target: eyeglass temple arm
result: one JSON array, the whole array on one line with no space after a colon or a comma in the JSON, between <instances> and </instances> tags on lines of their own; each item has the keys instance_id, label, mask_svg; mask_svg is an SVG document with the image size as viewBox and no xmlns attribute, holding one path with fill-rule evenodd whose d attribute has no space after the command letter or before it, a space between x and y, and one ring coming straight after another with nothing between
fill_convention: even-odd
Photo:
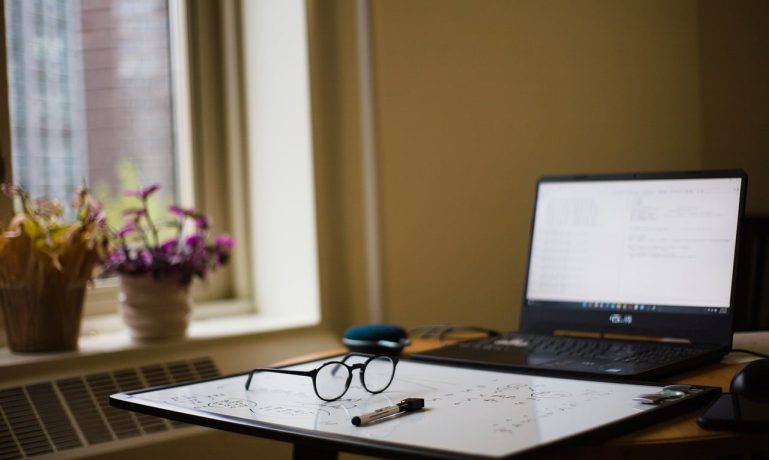
<instances>
[{"instance_id":1,"label":"eyeglass temple arm","mask_svg":"<svg viewBox=\"0 0 769 460\"><path fill-rule=\"evenodd\" d=\"M377 356L377 355L361 353L353 352L349 353L348 353L342 358L341 363L345 363L349 358L354 357L362 357L371 358Z\"/></svg>"},{"instance_id":2,"label":"eyeglass temple arm","mask_svg":"<svg viewBox=\"0 0 769 460\"><path fill-rule=\"evenodd\" d=\"M254 374L260 372L269 372L285 374L302 376L313 377L313 371L303 371L283 369L263 368L258 368L252 370L249 374L248 378L245 384L245 388L248 390Z\"/></svg>"}]
</instances>

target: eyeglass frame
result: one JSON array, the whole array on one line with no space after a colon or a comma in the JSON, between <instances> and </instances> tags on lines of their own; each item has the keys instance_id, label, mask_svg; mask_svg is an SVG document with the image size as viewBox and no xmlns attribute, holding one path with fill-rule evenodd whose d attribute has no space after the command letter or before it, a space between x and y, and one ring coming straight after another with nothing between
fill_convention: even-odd
<instances>
[{"instance_id":1,"label":"eyeglass frame","mask_svg":"<svg viewBox=\"0 0 769 460\"><path fill-rule=\"evenodd\" d=\"M307 371L295 370L279 368L257 368L250 371L244 387L248 391L254 374L260 372L271 372L290 375L304 376L312 378L313 386L316 396L322 400L328 402L334 401L340 399L346 394L350 387L354 370L360 369L359 375L360 381L364 389L370 393L375 394L383 392L390 386L393 381L399 358L395 356L380 354L370 354L353 352L345 354L341 361L328 361L313 370ZM333 364L343 366L348 369L349 374L344 391L340 395L335 398L330 399L322 397L319 393L317 389L316 377L320 370L327 366ZM367 365L375 359L384 357L391 360L393 364L392 372L389 381L381 390L373 391L366 386L364 376ZM363 362L350 365L346 364L346 360L353 357L369 357ZM331 372L336 372L336 369Z\"/></svg>"}]
</instances>

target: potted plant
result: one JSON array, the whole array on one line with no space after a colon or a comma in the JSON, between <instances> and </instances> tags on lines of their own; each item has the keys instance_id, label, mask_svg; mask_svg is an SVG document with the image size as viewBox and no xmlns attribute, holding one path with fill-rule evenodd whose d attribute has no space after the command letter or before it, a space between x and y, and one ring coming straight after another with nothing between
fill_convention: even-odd
<instances>
[{"instance_id":1,"label":"potted plant","mask_svg":"<svg viewBox=\"0 0 769 460\"><path fill-rule=\"evenodd\" d=\"M153 194L159 190L159 184L148 187L130 191L125 194L138 200L137 206L123 211L125 221L123 227L112 233L113 249L109 258L105 261L103 275L120 275L120 301L123 320L129 326L132 337L138 341L150 341L185 337L191 311L190 286L195 278L205 279L210 272L228 263L233 244L233 239L226 235L209 236L210 219L194 210L174 205L169 207L171 217L157 222L150 213L149 201Z\"/></svg>"},{"instance_id":2,"label":"potted plant","mask_svg":"<svg viewBox=\"0 0 769 460\"><path fill-rule=\"evenodd\" d=\"M85 186L78 188L72 201L72 219L65 218L65 208L60 202L43 198L33 199L19 186L3 184L2 191L15 200L19 211L0 235L0 297L9 347L13 352L37 352L77 350L86 284L91 280L94 266L108 255L108 231L100 203L91 196Z\"/></svg>"}]
</instances>

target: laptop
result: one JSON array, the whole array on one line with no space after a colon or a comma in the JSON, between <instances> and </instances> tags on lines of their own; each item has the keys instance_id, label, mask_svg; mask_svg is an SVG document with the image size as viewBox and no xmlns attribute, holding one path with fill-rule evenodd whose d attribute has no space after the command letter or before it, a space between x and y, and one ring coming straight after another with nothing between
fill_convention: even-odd
<instances>
[{"instance_id":1,"label":"laptop","mask_svg":"<svg viewBox=\"0 0 769 460\"><path fill-rule=\"evenodd\" d=\"M483 339L467 341L412 355L413 359L509 369L520 372L644 379L660 377L718 360L731 350L737 251L740 222L744 211L747 176L743 170L541 177L537 182L519 331Z\"/></svg>"}]
</instances>

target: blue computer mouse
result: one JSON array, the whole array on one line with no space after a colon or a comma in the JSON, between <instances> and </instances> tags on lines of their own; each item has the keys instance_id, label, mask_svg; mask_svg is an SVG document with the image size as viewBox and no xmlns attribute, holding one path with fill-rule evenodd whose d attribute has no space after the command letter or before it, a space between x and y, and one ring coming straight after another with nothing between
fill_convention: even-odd
<instances>
[{"instance_id":1,"label":"blue computer mouse","mask_svg":"<svg viewBox=\"0 0 769 460\"><path fill-rule=\"evenodd\" d=\"M410 343L405 330L399 326L388 324L368 324L350 327L346 330L342 341L350 351L375 354L397 355L402 349Z\"/></svg>"},{"instance_id":2,"label":"blue computer mouse","mask_svg":"<svg viewBox=\"0 0 769 460\"><path fill-rule=\"evenodd\" d=\"M769 358L765 358L750 362L742 369L736 373L731 383L731 392L736 395L743 396L751 399L769 402Z\"/></svg>"}]
</instances>

